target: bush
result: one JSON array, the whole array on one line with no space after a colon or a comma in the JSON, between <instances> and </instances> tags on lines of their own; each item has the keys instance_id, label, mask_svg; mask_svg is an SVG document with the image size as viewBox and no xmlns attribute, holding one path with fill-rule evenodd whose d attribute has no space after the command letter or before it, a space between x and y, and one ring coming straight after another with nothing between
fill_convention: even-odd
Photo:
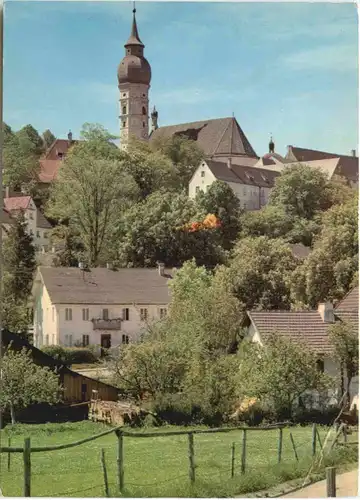
<instances>
[{"instance_id":1,"label":"bush","mask_svg":"<svg viewBox=\"0 0 360 500\"><path fill-rule=\"evenodd\" d=\"M332 425L332 424L339 413L340 412L340 408L336 406L332 406L327 408L313 409L299 408L294 412L293 417L294 422L302 425L306 425L311 423L315 423L323 425Z\"/></svg>"},{"instance_id":2,"label":"bush","mask_svg":"<svg viewBox=\"0 0 360 500\"><path fill-rule=\"evenodd\" d=\"M42 349L44 353L63 363L68 366L74 364L91 363L95 363L99 357L96 354L96 350L90 346L85 348L75 347L65 347L57 345L52 345L48 346L43 346Z\"/></svg>"}]
</instances>

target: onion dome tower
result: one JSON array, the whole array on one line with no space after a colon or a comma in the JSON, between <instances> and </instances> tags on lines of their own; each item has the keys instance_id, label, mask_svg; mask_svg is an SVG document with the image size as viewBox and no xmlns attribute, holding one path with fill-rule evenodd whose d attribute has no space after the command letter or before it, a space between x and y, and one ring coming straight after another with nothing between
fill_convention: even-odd
<instances>
[{"instance_id":1,"label":"onion dome tower","mask_svg":"<svg viewBox=\"0 0 360 500\"><path fill-rule=\"evenodd\" d=\"M134 6L133 13L133 19L131 33L129 38L125 45L125 56L119 64L117 73L120 96L119 102L120 106L120 148L126 150L131 137L144 140L148 140L149 136L149 101L148 97L151 78L151 68L144 56L144 45L140 39L136 21L136 10Z\"/></svg>"}]
</instances>

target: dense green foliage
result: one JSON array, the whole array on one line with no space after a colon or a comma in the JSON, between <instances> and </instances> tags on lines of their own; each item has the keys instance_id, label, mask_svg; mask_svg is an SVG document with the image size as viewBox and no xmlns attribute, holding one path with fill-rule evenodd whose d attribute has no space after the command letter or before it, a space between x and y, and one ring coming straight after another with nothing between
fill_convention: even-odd
<instances>
[{"instance_id":1,"label":"dense green foliage","mask_svg":"<svg viewBox=\"0 0 360 500\"><path fill-rule=\"evenodd\" d=\"M66 347L59 345L50 345L48 346L43 346L42 351L57 360L63 363L68 366L73 364L94 363L98 360L98 355L96 355L96 349L90 347Z\"/></svg>"},{"instance_id":2,"label":"dense green foliage","mask_svg":"<svg viewBox=\"0 0 360 500\"><path fill-rule=\"evenodd\" d=\"M11 347L2 352L1 367L1 376L0 407L1 411L9 410L11 414L11 418L13 425L16 421L16 415L18 411L34 403L46 402L51 404L59 401L61 389L58 376L47 367L38 366L32 361L31 352L24 348L20 351L14 351Z\"/></svg>"}]
</instances>

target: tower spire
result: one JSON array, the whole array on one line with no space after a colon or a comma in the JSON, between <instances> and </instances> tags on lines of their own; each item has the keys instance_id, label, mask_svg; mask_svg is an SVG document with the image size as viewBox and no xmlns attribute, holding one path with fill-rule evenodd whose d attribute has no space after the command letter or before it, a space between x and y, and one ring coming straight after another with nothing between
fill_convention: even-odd
<instances>
[{"instance_id":1,"label":"tower spire","mask_svg":"<svg viewBox=\"0 0 360 500\"><path fill-rule=\"evenodd\" d=\"M136 19L136 13L135 0L133 3L133 18L131 32L130 36L125 46L126 47L130 45L139 45L143 47L145 47L144 46L139 37Z\"/></svg>"}]
</instances>

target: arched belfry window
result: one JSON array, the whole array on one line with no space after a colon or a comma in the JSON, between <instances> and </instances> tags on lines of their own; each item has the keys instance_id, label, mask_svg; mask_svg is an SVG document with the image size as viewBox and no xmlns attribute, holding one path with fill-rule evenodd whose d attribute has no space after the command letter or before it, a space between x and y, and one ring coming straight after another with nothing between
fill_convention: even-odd
<instances>
[{"instance_id":1,"label":"arched belfry window","mask_svg":"<svg viewBox=\"0 0 360 500\"><path fill-rule=\"evenodd\" d=\"M147 111L146 113L146 109L143 105L142 110L142 114L145 115L146 115Z\"/></svg>"},{"instance_id":2,"label":"arched belfry window","mask_svg":"<svg viewBox=\"0 0 360 500\"><path fill-rule=\"evenodd\" d=\"M123 106L122 109L122 114L126 114L126 106Z\"/></svg>"}]
</instances>

